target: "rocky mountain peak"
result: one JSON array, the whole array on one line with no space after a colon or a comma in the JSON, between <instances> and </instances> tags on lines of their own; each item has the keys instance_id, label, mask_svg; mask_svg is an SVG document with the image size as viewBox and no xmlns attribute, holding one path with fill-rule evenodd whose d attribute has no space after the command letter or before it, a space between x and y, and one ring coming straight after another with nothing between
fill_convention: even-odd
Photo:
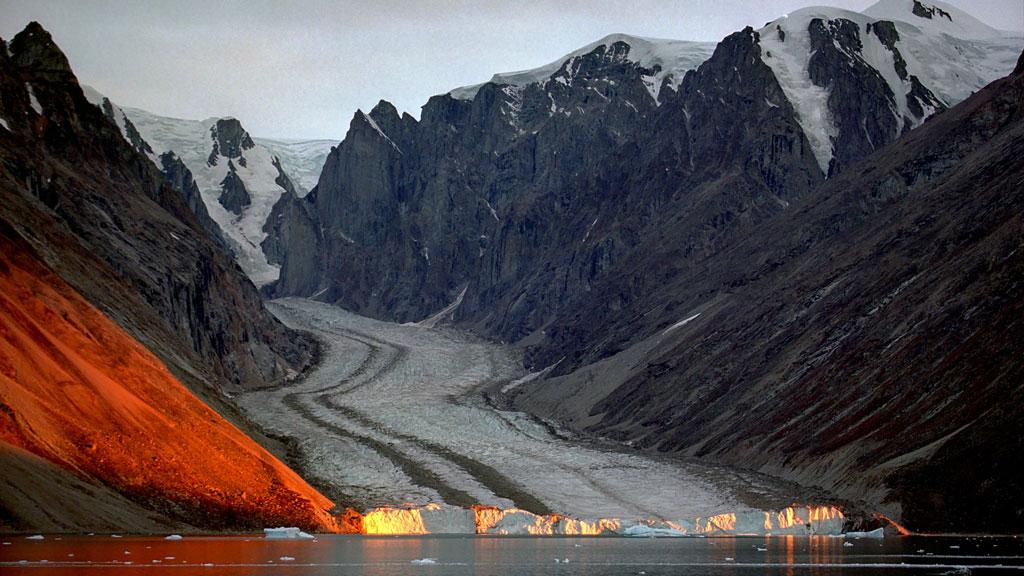
<instances>
[{"instance_id":1,"label":"rocky mountain peak","mask_svg":"<svg viewBox=\"0 0 1024 576\"><path fill-rule=\"evenodd\" d=\"M16 66L33 69L38 77L51 81L68 82L77 82L66 57L53 40L51 34L37 22L33 21L27 25L23 31L17 34L8 46L12 63Z\"/></svg>"},{"instance_id":2,"label":"rocky mountain peak","mask_svg":"<svg viewBox=\"0 0 1024 576\"><path fill-rule=\"evenodd\" d=\"M1024 74L1024 51L1019 58L1016 66L1014 70L1013 74L1016 75Z\"/></svg>"},{"instance_id":3,"label":"rocky mountain peak","mask_svg":"<svg viewBox=\"0 0 1024 576\"><path fill-rule=\"evenodd\" d=\"M928 5L923 3L918 0L914 0L913 4L912 13L916 16L923 18L930 19L937 17L942 17L952 22L952 18L950 13L936 6Z\"/></svg>"},{"instance_id":4,"label":"rocky mountain peak","mask_svg":"<svg viewBox=\"0 0 1024 576\"><path fill-rule=\"evenodd\" d=\"M255 143L236 118L220 118L210 129L211 139L213 143L209 164L216 165L216 156L220 155L232 159L238 158L241 166L246 166L246 161L243 156L243 151L255 148Z\"/></svg>"}]
</instances>

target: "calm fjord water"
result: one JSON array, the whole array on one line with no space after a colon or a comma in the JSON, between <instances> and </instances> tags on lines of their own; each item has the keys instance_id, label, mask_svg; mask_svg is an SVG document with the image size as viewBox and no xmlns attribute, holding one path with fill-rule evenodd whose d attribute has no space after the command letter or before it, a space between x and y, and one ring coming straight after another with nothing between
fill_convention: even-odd
<instances>
[{"instance_id":1,"label":"calm fjord water","mask_svg":"<svg viewBox=\"0 0 1024 576\"><path fill-rule=\"evenodd\" d=\"M637 539L620 538L508 537L400 537L322 536L314 541L268 541L258 537L187 537L177 542L154 537L47 536L42 540L30 540L22 536L0 536L0 573L7 575L159 575L206 574L247 576L254 575L456 575L618 575L781 574L954 574L1007 573L1024 571L1024 542L1015 538L937 538L914 537L880 540L813 537Z\"/></svg>"}]
</instances>

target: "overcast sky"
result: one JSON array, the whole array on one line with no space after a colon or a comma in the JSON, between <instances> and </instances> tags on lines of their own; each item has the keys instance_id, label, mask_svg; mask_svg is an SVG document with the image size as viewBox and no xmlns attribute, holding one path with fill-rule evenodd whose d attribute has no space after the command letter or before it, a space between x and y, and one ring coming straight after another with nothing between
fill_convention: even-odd
<instances>
[{"instance_id":1,"label":"overcast sky","mask_svg":"<svg viewBox=\"0 0 1024 576\"><path fill-rule=\"evenodd\" d=\"M493 0L401 0L317 2L182 0L176 1L0 0L0 36L8 40L32 19L49 29L67 55L80 81L93 86L119 104L143 108L162 115L199 119L214 116L236 116L254 136L341 139L356 108L370 109L382 98L417 116L427 98L459 86L485 82L493 73L536 67L613 32L668 38L716 41L748 24L755 27L804 5L825 4L861 11L876 0L682 0L648 1L567 0L502 2ZM1024 0L946 0L994 26L1009 30L1024 30Z\"/></svg>"}]
</instances>

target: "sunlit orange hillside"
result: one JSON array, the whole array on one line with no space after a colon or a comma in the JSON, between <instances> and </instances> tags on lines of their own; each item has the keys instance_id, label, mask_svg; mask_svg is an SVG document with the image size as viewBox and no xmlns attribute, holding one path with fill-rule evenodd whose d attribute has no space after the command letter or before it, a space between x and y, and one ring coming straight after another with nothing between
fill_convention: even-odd
<instances>
[{"instance_id":1,"label":"sunlit orange hillside","mask_svg":"<svg viewBox=\"0 0 1024 576\"><path fill-rule=\"evenodd\" d=\"M200 401L168 372L161 362L42 264L22 240L0 230L0 417L0 440L23 448L83 476L100 480L137 502L190 524L212 527L239 528L287 524L328 532L336 528L328 511L334 505L256 443Z\"/></svg>"}]
</instances>

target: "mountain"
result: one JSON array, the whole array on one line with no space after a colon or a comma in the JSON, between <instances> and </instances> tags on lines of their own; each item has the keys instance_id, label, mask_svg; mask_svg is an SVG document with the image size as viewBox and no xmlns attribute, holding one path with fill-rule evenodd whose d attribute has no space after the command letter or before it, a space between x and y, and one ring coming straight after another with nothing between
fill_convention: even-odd
<instances>
[{"instance_id":1,"label":"mountain","mask_svg":"<svg viewBox=\"0 0 1024 576\"><path fill-rule=\"evenodd\" d=\"M51 272L18 233L0 220L0 322L5 336L0 344L0 386L3 410L0 420L0 452L5 465L0 525L10 530L110 530L165 531L177 528L252 529L283 523L311 530L337 530L329 511L334 505L269 453L201 401L171 375L156 357Z\"/></svg>"},{"instance_id":2,"label":"mountain","mask_svg":"<svg viewBox=\"0 0 1024 576\"><path fill-rule=\"evenodd\" d=\"M184 194L168 182L139 143L126 140L115 122L85 97L64 55L43 28L34 22L0 50L0 218L4 242L2 331L8 344L3 350L2 426L5 489L15 486L11 499L4 497L4 522L46 500L91 502L99 514L93 520L76 513L66 521L30 514L27 526L86 527L131 516L135 525L171 522L214 527L280 519L321 526L327 502L237 429L255 433L227 399L232 390L284 383L310 366L318 350L312 337L286 328L263 308L259 295L222 245L203 228ZM204 454L196 441L217 438L209 462L188 455ZM253 480L245 501L230 478ZM90 445L107 456L85 463ZM148 521L132 512L142 508L156 515ZM229 424L200 403L200 399L222 414ZM199 511L216 500L205 517ZM26 476L10 477L16 469Z\"/></svg>"},{"instance_id":3,"label":"mountain","mask_svg":"<svg viewBox=\"0 0 1024 576\"><path fill-rule=\"evenodd\" d=\"M1020 36L1006 36L952 7L939 8L913 0L883 0L861 14L833 8L808 7L771 22L759 31L764 61L771 67L796 111L823 170L831 174L918 125L935 112L962 101L973 92L1011 71L1023 44Z\"/></svg>"},{"instance_id":4,"label":"mountain","mask_svg":"<svg viewBox=\"0 0 1024 576\"><path fill-rule=\"evenodd\" d=\"M583 294L617 262L628 259L657 213L678 200L686 205L672 208L689 220L691 250L713 249L715 231L733 218L746 222L785 208L790 196L806 194L821 178L830 177L1008 71L1024 42L992 31L969 40L951 37L907 9L904 16L916 23L876 20L866 15L832 8L807 8L748 33L727 38L706 62L707 45L612 35L537 70L496 75L493 82L430 98L419 121L382 102L368 113L357 112L344 141L329 155L315 192L304 198L286 194L267 222L267 253L282 266L280 281L265 288L275 295L313 295L367 315L402 321L422 319L447 306L467 287L458 318L505 340L539 337L560 303ZM872 9L899 11L902 3L886 0ZM811 151L818 168L805 165L806 152ZM941 65L920 54L942 54ZM720 126L735 128L727 136Z\"/></svg>"},{"instance_id":5,"label":"mountain","mask_svg":"<svg viewBox=\"0 0 1024 576\"><path fill-rule=\"evenodd\" d=\"M1024 40L980 29L959 11L928 19L917 14L937 6L886 1L872 8L894 14L890 20L831 8L809 8L726 37L694 70L664 74L665 53L630 37L612 36L539 71L499 75L491 82L430 98L419 121L382 101L368 113L356 112L345 139L329 156L318 184L305 198L284 194L268 220L266 250L281 262L281 280L264 288L270 294L311 296L371 316L403 322L421 320L455 303L445 315L459 325L525 347L530 366L547 374L509 401L581 429L650 449L705 456L826 487L883 509L921 529L943 525L925 501L937 494L952 503L951 487L909 477L909 461L924 467L926 449L876 421L913 410L913 393L906 384L923 365L908 357L904 377L879 394L867 381L848 378L841 394L830 393L827 380L800 380L837 349L865 342L847 335L863 323L850 307L847 325L788 324L804 317L795 303L823 301L836 289L826 282L796 293L776 271L760 293L745 286L789 262L814 243L857 220L858 211L874 209L973 156L979 135L1009 129L1000 122L972 131L971 142L949 153L918 147L895 175L874 186L861 168L863 159L888 154L928 125L948 126L949 109L1013 69ZM948 411L930 428L915 418L900 421L939 450L942 438L969 424ZM961 525L983 526L1006 496L957 500ZM877 451L859 449L831 420L867 433L847 418L846 408L878 427ZM837 196L844 187L863 191L807 229L807 207ZM716 347L700 349L714 364L687 355L693 342L667 346L701 325ZM936 378L922 420L934 418L952 395L948 379ZM792 276L843 260L835 249L816 251L787 272ZM907 277L870 289L872 307L879 306ZM880 355L835 366L881 370ZM988 399L1015 392L989 383L978 385ZM753 249L785 246L786 252L737 253L743 240ZM720 308L733 316L732 332L717 329ZM771 420L770 439L745 441L766 433L755 427ZM922 345L941 358L942 344L932 338ZM847 265L896 278L858 260ZM812 416L789 424L794 406ZM950 35L948 21L961 23L964 37ZM700 57L687 44L676 61ZM894 272L913 261L884 260ZM742 416L756 407L758 416L747 424ZM876 457L895 473L871 467ZM950 309L935 303L933 320ZM964 461L951 459L952 470L964 471ZM901 235L923 224L910 219ZM951 330L935 321L932 335ZM926 222L938 217L923 211L915 216ZM880 259L887 253L864 237ZM779 326L792 326L774 341ZM996 148L990 156L1010 160ZM983 303L987 287L972 302Z\"/></svg>"},{"instance_id":6,"label":"mountain","mask_svg":"<svg viewBox=\"0 0 1024 576\"><path fill-rule=\"evenodd\" d=\"M124 136L139 151L145 154L174 181L173 174L185 169L199 193L190 195L203 201L189 201L202 222L213 221L203 226L216 235L222 235L244 271L256 285L261 286L278 278L278 267L269 261L259 246L266 236L262 229L273 205L286 191L302 197L313 184L334 141L287 141L252 138L236 118L212 118L201 121L164 117L136 108L118 106L94 89L85 86L85 92L90 101L104 109L121 129Z\"/></svg>"},{"instance_id":7,"label":"mountain","mask_svg":"<svg viewBox=\"0 0 1024 576\"><path fill-rule=\"evenodd\" d=\"M645 80L645 84L652 97L657 100L663 84L676 88L687 71L694 69L710 57L714 50L715 43L639 37L625 34L612 34L574 51L547 65L528 70L494 74L488 83L523 88L528 85L545 82L569 60L577 61L600 46L609 46L621 42L630 46L629 58L652 72ZM483 84L452 89L448 95L461 100L473 100Z\"/></svg>"},{"instance_id":8,"label":"mountain","mask_svg":"<svg viewBox=\"0 0 1024 576\"><path fill-rule=\"evenodd\" d=\"M700 456L754 468L872 503L917 531L1015 532L1022 518L1020 476L1022 363L1019 351L1022 292L1021 211L1024 170L1024 54L1014 72L855 165L799 203L752 229L734 231L717 252L696 258L667 260L653 238L621 274L592 295L586 304L555 319L550 342L534 350L536 362L586 367L516 389L515 405L578 427L654 450ZM638 297L622 307L621 293L639 284Z\"/></svg>"}]
</instances>

